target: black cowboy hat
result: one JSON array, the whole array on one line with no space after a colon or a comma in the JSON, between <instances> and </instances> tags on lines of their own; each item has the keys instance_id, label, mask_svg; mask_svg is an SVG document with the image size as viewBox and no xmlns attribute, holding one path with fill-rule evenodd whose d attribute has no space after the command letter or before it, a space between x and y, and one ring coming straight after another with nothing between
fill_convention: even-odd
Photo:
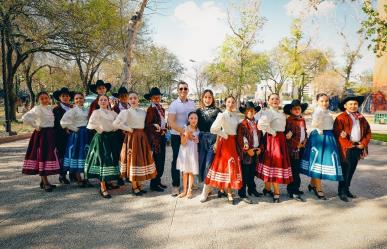
<instances>
[{"instance_id":1,"label":"black cowboy hat","mask_svg":"<svg viewBox=\"0 0 387 249\"><path fill-rule=\"evenodd\" d=\"M150 89L149 93L145 94L144 97L145 99L150 100L151 97L154 96L160 95L161 96L163 95L158 87L154 87Z\"/></svg>"},{"instance_id":2,"label":"black cowboy hat","mask_svg":"<svg viewBox=\"0 0 387 249\"><path fill-rule=\"evenodd\" d=\"M106 83L102 80L97 80L95 84L91 84L89 87L90 91L96 94L97 94L97 93L96 89L100 86L106 86L104 87L108 90L106 92L110 91L110 90L112 86L110 83Z\"/></svg>"},{"instance_id":3,"label":"black cowboy hat","mask_svg":"<svg viewBox=\"0 0 387 249\"><path fill-rule=\"evenodd\" d=\"M53 97L58 101L60 101L60 99L59 99L62 94L68 94L70 97L70 99L74 99L73 98L75 94L75 92L71 91L66 87L62 87L62 88L53 92Z\"/></svg>"},{"instance_id":4,"label":"black cowboy hat","mask_svg":"<svg viewBox=\"0 0 387 249\"><path fill-rule=\"evenodd\" d=\"M243 104L241 104L240 108L239 106L239 111L242 113L244 113L247 109L252 108L257 112L259 112L261 109L261 107L257 105L250 101L247 102Z\"/></svg>"},{"instance_id":5,"label":"black cowboy hat","mask_svg":"<svg viewBox=\"0 0 387 249\"><path fill-rule=\"evenodd\" d=\"M341 101L338 106L341 111L345 111L345 107L344 106L347 102L352 100L357 101L359 106L361 106L364 101L364 96L357 96L353 94L349 94L349 95L343 97Z\"/></svg>"},{"instance_id":6,"label":"black cowboy hat","mask_svg":"<svg viewBox=\"0 0 387 249\"><path fill-rule=\"evenodd\" d=\"M291 109L296 106L300 106L301 108L301 113L302 113L307 109L308 105L307 103L301 103L301 101L297 99L293 100L292 101L290 104L286 104L283 108L284 113L288 115L291 115Z\"/></svg>"},{"instance_id":7,"label":"black cowboy hat","mask_svg":"<svg viewBox=\"0 0 387 249\"><path fill-rule=\"evenodd\" d=\"M128 94L129 93L127 89L125 88L127 87L123 87L123 86L119 88L117 92L118 93L113 93L112 95L117 98L121 95L126 94Z\"/></svg>"}]
</instances>

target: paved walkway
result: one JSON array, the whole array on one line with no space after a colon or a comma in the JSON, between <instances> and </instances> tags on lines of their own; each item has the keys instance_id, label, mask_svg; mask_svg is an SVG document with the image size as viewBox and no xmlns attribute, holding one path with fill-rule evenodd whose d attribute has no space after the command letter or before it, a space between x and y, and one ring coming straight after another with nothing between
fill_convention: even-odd
<instances>
[{"instance_id":1,"label":"paved walkway","mask_svg":"<svg viewBox=\"0 0 387 249\"><path fill-rule=\"evenodd\" d=\"M308 202L302 203L290 200L283 194L281 204L272 204L270 198L254 198L255 204L250 205L243 203L233 206L227 204L225 199L213 198L204 204L200 203L198 195L193 200L177 199L170 196L170 187L165 194L150 193L143 197L135 197L129 194L127 187L115 192L113 198L109 200L102 199L98 194L96 188L80 189L75 186L59 186L53 193L45 193L38 188L39 178L35 176L21 176L21 166L27 144L27 140L16 142L0 145L0 248L163 248L387 248L387 147L370 146L370 157L360 164L354 178L352 190L361 197L350 203L343 203L336 196L336 183L326 182L325 188L329 201L319 201L310 193L304 194ZM170 180L169 166L171 151L168 147L167 169L163 181L168 184ZM306 189L308 179L303 178L302 189ZM57 177L51 177L52 182L57 184ZM260 191L263 183L258 181Z\"/></svg>"}]
</instances>

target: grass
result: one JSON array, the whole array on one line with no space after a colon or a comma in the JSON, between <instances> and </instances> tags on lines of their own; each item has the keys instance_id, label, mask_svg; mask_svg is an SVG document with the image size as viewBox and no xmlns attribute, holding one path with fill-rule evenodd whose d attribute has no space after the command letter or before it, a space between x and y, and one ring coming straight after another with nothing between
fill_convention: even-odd
<instances>
[{"instance_id":1,"label":"grass","mask_svg":"<svg viewBox=\"0 0 387 249\"><path fill-rule=\"evenodd\" d=\"M375 140L386 142L387 142L387 134L372 133L372 139Z\"/></svg>"},{"instance_id":2,"label":"grass","mask_svg":"<svg viewBox=\"0 0 387 249\"><path fill-rule=\"evenodd\" d=\"M19 121L15 121L17 122L12 122L11 127L12 127L12 131L17 132L17 134L19 134L31 132L33 131L33 128L27 125L25 125L21 122ZM2 106L0 106L0 133L5 133L5 118L4 107ZM18 120L20 120L22 115L21 113L17 113L16 115Z\"/></svg>"}]
</instances>

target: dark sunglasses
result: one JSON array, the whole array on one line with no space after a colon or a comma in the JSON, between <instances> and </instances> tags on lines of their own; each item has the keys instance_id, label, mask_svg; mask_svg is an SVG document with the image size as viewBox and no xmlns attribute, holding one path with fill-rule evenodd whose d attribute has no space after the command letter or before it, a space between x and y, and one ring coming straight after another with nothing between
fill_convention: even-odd
<instances>
[{"instance_id":1,"label":"dark sunglasses","mask_svg":"<svg viewBox=\"0 0 387 249\"><path fill-rule=\"evenodd\" d=\"M182 90L186 91L189 89L187 88L179 88L180 91L184 91Z\"/></svg>"}]
</instances>

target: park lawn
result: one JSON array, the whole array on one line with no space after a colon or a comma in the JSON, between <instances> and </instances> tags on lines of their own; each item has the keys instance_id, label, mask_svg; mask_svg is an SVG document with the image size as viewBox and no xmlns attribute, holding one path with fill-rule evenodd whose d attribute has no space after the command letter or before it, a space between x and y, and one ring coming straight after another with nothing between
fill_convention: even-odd
<instances>
[{"instance_id":1,"label":"park lawn","mask_svg":"<svg viewBox=\"0 0 387 249\"><path fill-rule=\"evenodd\" d=\"M387 134L372 133L372 139L375 140L386 142L387 142Z\"/></svg>"},{"instance_id":2,"label":"park lawn","mask_svg":"<svg viewBox=\"0 0 387 249\"><path fill-rule=\"evenodd\" d=\"M12 122L11 127L12 127L12 131L16 132L18 134L26 133L34 131L33 130L33 128L27 125L25 125L20 121L15 121L17 122ZM5 133L5 118L4 107L2 106L0 106L0 135L1 137L1 133ZM16 115L18 120L20 120L22 115L21 113L17 113Z\"/></svg>"}]
</instances>

